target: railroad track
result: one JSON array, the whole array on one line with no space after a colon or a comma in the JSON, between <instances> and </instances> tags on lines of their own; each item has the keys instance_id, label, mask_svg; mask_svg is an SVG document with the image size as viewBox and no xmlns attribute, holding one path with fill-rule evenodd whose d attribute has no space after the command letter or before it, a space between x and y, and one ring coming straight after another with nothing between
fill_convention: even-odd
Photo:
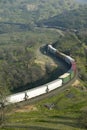
<instances>
[{"instance_id":1,"label":"railroad track","mask_svg":"<svg viewBox=\"0 0 87 130\"><path fill-rule=\"evenodd\" d=\"M73 82L75 82L75 81L78 77L78 70L76 70L76 73L74 77L68 82L60 87L53 90L49 92L39 96L35 97L31 99L29 99L23 102L18 103L24 105L29 105L39 102L37 101L41 101L41 100L55 96L58 94L59 94L64 91L68 89L69 89ZM53 59L53 56L52 57Z\"/></svg>"},{"instance_id":2,"label":"railroad track","mask_svg":"<svg viewBox=\"0 0 87 130\"><path fill-rule=\"evenodd\" d=\"M59 77L57 77L59 78L53 81L38 87L28 90L18 93L11 95L7 97L6 96L6 100L4 100L4 104L5 106L8 105L15 103L17 104L18 103L24 102L24 104L33 103L37 101L42 100L44 98L52 97L53 96L59 93L60 92L64 91L67 87L68 88L69 85L76 80L78 73L77 74L76 64L73 58L71 58L71 57L64 54L58 51L54 48L53 49L52 45L48 45L47 48L48 48L48 52L49 52L58 58L58 57L67 63L70 67L68 71Z\"/></svg>"}]
</instances>

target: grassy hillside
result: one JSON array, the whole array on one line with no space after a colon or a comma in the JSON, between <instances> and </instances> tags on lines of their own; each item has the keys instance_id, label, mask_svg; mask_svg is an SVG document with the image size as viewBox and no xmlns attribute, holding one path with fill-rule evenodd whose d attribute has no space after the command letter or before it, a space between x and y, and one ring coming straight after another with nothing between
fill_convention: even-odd
<instances>
[{"instance_id":1,"label":"grassy hillside","mask_svg":"<svg viewBox=\"0 0 87 130\"><path fill-rule=\"evenodd\" d=\"M79 87L79 82L74 84L72 84L77 86L77 88L74 86L69 86L67 90L65 90L61 93L48 99L43 100L31 105L29 105L29 101L26 102L27 105L23 106L21 105L23 104L17 105L16 105L12 112L8 112L5 119L6 119L6 124L4 125L8 127L6 127L1 129L0 130L6 130L10 129L14 130L19 129L17 130L23 129L23 130L27 129L32 130L59 130L86 130L87 126L87 108L87 100L86 102L87 96L87 91ZM85 117L84 115L85 113Z\"/></svg>"}]
</instances>

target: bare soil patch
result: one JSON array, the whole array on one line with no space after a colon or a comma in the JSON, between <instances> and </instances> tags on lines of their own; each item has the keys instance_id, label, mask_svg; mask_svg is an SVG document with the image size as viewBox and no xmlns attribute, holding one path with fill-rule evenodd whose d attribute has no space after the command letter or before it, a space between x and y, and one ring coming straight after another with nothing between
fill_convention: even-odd
<instances>
[{"instance_id":1,"label":"bare soil patch","mask_svg":"<svg viewBox=\"0 0 87 130\"><path fill-rule=\"evenodd\" d=\"M77 87L80 85L80 81L77 79L72 85L72 86Z\"/></svg>"},{"instance_id":2,"label":"bare soil patch","mask_svg":"<svg viewBox=\"0 0 87 130\"><path fill-rule=\"evenodd\" d=\"M37 111L37 108L33 105L29 105L27 106L22 107L24 108L20 108L13 110L16 112L26 112L33 111Z\"/></svg>"}]
</instances>

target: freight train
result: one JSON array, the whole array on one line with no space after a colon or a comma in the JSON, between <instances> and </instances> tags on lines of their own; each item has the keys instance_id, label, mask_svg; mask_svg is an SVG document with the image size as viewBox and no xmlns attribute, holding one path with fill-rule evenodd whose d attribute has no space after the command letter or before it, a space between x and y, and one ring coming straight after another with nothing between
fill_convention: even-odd
<instances>
[{"instance_id":1,"label":"freight train","mask_svg":"<svg viewBox=\"0 0 87 130\"><path fill-rule=\"evenodd\" d=\"M8 98L7 96L4 104L7 105L12 103L16 103L30 99L35 98L38 96L48 93L53 90L58 88L61 87L68 82L73 79L76 74L76 64L74 59L67 55L60 52L51 45L48 45L47 48L48 52L56 56L56 57L61 59L65 61L70 67L68 71L62 75L58 77L59 78L53 81L38 87L22 92L8 96Z\"/></svg>"}]
</instances>

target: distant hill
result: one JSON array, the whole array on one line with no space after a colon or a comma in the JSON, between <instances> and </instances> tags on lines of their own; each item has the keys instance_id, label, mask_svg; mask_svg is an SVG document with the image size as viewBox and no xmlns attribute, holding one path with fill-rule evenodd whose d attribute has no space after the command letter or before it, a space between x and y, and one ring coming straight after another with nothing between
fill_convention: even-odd
<instances>
[{"instance_id":1,"label":"distant hill","mask_svg":"<svg viewBox=\"0 0 87 130\"><path fill-rule=\"evenodd\" d=\"M44 19L49 19L47 18L52 17L65 11L66 10L70 10L78 7L78 5L73 1L75 0L0 0L0 22L6 21L9 22L16 22L20 23L18 22L25 23L30 23L34 24L36 21Z\"/></svg>"},{"instance_id":2,"label":"distant hill","mask_svg":"<svg viewBox=\"0 0 87 130\"><path fill-rule=\"evenodd\" d=\"M84 6L80 6L80 8L78 9L72 10L70 11L66 11L60 14L50 18L48 20L44 20L39 22L39 25L43 25L42 24L47 26L50 27L50 26L53 27L60 27L72 29L72 28L76 29L80 29L87 28L87 6L86 5Z\"/></svg>"}]
</instances>

